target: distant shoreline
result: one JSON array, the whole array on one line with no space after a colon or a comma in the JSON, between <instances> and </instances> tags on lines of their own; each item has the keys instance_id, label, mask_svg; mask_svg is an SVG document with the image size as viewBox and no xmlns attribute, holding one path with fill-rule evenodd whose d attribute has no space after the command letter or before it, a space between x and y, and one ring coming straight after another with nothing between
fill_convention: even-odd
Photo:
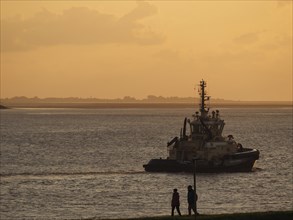
<instances>
[{"instance_id":1,"label":"distant shoreline","mask_svg":"<svg viewBox=\"0 0 293 220\"><path fill-rule=\"evenodd\" d=\"M194 108L198 109L199 104L185 103L0 103L9 108L77 108L92 109L115 108ZM292 102L237 102L233 103L211 103L210 106L212 108L276 108L285 107L292 108Z\"/></svg>"}]
</instances>

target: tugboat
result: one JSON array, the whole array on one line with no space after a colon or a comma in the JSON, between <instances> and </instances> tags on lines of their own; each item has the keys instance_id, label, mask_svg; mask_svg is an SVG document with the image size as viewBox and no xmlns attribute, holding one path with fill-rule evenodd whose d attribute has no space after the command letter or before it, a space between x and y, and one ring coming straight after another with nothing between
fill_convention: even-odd
<instances>
[{"instance_id":1,"label":"tugboat","mask_svg":"<svg viewBox=\"0 0 293 220\"><path fill-rule=\"evenodd\" d=\"M180 138L176 137L166 144L170 155L165 159L151 159L148 164L143 165L143 166L147 172L193 172L196 164L196 172L207 173L230 172L248 172L252 171L255 161L259 159L260 152L256 149L248 148L243 147L240 143L237 143L232 135L224 136L222 134L225 125L224 120L220 118L219 110L214 111L210 114L206 102L210 99L205 90L207 84L203 79L200 83L199 95L201 99L199 112L195 112L192 120L185 118L183 126L180 133ZM186 131L187 125L190 129L190 133L187 135Z\"/></svg>"}]
</instances>

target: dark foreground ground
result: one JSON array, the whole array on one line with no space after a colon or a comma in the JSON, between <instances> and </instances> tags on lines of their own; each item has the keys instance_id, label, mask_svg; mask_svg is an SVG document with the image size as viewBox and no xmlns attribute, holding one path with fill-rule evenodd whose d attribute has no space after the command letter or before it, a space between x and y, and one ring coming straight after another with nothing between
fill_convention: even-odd
<instances>
[{"instance_id":1,"label":"dark foreground ground","mask_svg":"<svg viewBox=\"0 0 293 220\"><path fill-rule=\"evenodd\" d=\"M196 220L292 220L293 218L293 211L273 211L271 212L266 212L244 213L227 214L215 215L204 215L196 216ZM148 217L136 218L126 219L129 220L172 220L176 219L181 220L195 220L195 216L181 216L175 215L174 217L168 216ZM86 220L92 220L101 219L97 217L95 218L91 218Z\"/></svg>"}]
</instances>

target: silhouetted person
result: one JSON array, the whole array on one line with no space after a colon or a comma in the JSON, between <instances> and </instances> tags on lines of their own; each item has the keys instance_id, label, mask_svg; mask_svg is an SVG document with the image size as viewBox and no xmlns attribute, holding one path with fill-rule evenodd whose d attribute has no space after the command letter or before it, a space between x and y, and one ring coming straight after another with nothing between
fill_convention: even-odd
<instances>
[{"instance_id":1,"label":"silhouetted person","mask_svg":"<svg viewBox=\"0 0 293 220\"><path fill-rule=\"evenodd\" d=\"M179 208L180 206L179 192L178 194L176 187L173 191L172 199L171 204L172 209L171 216L174 216L174 211L175 207L178 213L180 217L181 215L181 213Z\"/></svg>"},{"instance_id":2,"label":"silhouetted person","mask_svg":"<svg viewBox=\"0 0 293 220\"><path fill-rule=\"evenodd\" d=\"M196 195L194 190L193 190L191 185L189 185L188 188L187 198L188 202L188 215L191 215L191 211L192 209L194 213L197 214L198 214L195 210L196 205L195 202L196 202L198 198L197 193Z\"/></svg>"}]
</instances>

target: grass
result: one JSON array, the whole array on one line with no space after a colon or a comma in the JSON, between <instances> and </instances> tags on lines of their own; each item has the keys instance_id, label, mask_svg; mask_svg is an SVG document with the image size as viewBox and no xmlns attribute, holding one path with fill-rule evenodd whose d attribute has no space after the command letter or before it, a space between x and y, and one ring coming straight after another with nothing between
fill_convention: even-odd
<instances>
[{"instance_id":1,"label":"grass","mask_svg":"<svg viewBox=\"0 0 293 220\"><path fill-rule=\"evenodd\" d=\"M293 218L293 211L271 211L269 212L265 212L243 213L226 214L212 215L204 215L196 216L196 220L292 220ZM175 215L174 217L170 216L145 217L135 218L130 218L126 220L193 220L195 219L194 215L192 216L181 216ZM89 218L91 219L86 219L89 220L94 220L98 218Z\"/></svg>"}]
</instances>

